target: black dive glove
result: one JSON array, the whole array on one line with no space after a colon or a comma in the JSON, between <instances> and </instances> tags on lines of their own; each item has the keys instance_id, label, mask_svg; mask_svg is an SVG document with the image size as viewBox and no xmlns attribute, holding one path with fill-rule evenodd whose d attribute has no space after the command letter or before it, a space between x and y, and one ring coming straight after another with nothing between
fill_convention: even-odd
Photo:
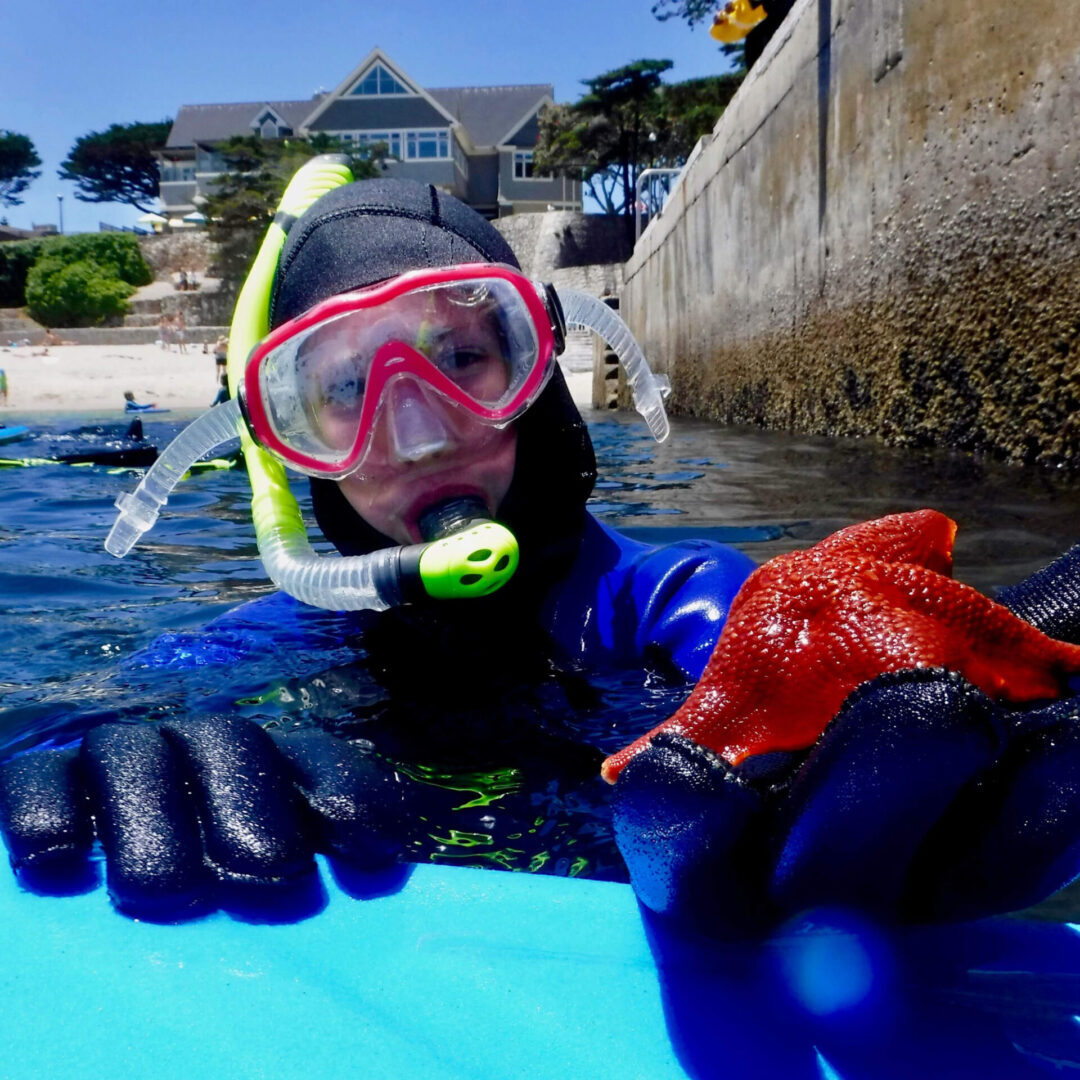
<instances>
[{"instance_id":1,"label":"black dive glove","mask_svg":"<svg viewBox=\"0 0 1080 1080\"><path fill-rule=\"evenodd\" d=\"M807 754L760 754L732 767L712 752L678 735L663 734L627 764L614 787L614 832L640 900L651 909L723 936L760 932L807 909L821 905L854 907L888 920L966 919L1017 909L1039 901L1080 874L1080 696L1026 709L1001 707L955 673L926 669L884 675L856 689ZM1051 636L1080 643L1080 545L1051 566L997 596L1000 602Z\"/></svg>"},{"instance_id":2,"label":"black dive glove","mask_svg":"<svg viewBox=\"0 0 1080 1080\"><path fill-rule=\"evenodd\" d=\"M108 890L117 906L133 916L171 918L235 897L272 905L275 897L314 881L314 851L340 856L363 869L381 869L395 862L404 844L403 789L394 771L362 748L317 729L272 736L251 720L207 718L149 724L105 724L89 731L79 749L28 753L0 767L0 823L16 873L32 887L69 880L83 871L94 834L105 851Z\"/></svg>"}]
</instances>

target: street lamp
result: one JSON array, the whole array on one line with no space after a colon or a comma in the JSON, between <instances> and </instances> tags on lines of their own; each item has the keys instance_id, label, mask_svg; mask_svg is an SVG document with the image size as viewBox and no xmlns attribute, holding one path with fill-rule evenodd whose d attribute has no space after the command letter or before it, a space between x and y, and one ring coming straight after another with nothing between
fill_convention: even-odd
<instances>
[{"instance_id":1,"label":"street lamp","mask_svg":"<svg viewBox=\"0 0 1080 1080\"><path fill-rule=\"evenodd\" d=\"M59 233L63 234L64 230L63 223L63 197L62 193L57 195L59 210Z\"/></svg>"}]
</instances>

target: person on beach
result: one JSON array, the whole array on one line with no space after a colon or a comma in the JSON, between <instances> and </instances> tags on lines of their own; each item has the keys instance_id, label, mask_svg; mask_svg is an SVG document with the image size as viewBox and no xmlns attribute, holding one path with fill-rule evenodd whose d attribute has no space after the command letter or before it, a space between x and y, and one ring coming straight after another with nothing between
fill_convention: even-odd
<instances>
[{"instance_id":1,"label":"person on beach","mask_svg":"<svg viewBox=\"0 0 1080 1080\"><path fill-rule=\"evenodd\" d=\"M215 379L220 383L221 378L226 375L228 344L228 335L221 335L215 342L213 346L213 350L215 365Z\"/></svg>"},{"instance_id":2,"label":"person on beach","mask_svg":"<svg viewBox=\"0 0 1080 1080\"><path fill-rule=\"evenodd\" d=\"M230 400L230 394L227 374L222 373L219 378L219 387L216 395L211 403L211 407L221 404Z\"/></svg>"},{"instance_id":3,"label":"person on beach","mask_svg":"<svg viewBox=\"0 0 1080 1080\"><path fill-rule=\"evenodd\" d=\"M173 338L173 333L171 316L163 312L160 317L159 322L159 337L158 342L165 351L168 351Z\"/></svg>"},{"instance_id":4,"label":"person on beach","mask_svg":"<svg viewBox=\"0 0 1080 1080\"><path fill-rule=\"evenodd\" d=\"M314 514L324 537L343 556L377 568L373 610L323 610L282 591L241 606L195 634L168 634L132 660L131 670L197 671L201 679L273 657L303 659L324 646L362 657L400 707L393 724L379 725L359 692L355 717L278 733L221 711L151 724L103 723L89 731L78 750L25 754L0 769L0 824L19 874L86 858L92 806L114 903L130 913L176 918L214 901L223 887L265 890L270 897L311 876L315 850L377 868L418 850L422 836L463 835L461 794L432 811L432 753L489 776L549 765L581 774L560 802L600 798L595 777L603 753L575 738L574 711L593 699L571 675L617 669L689 689L702 674L736 595L755 567L747 557L721 544L690 539L655 548L626 538L587 513L597 469L591 439L556 362L564 328L558 294L528 280L496 228L451 196L412 181L381 179L344 184L319 197L291 226L269 292L269 335L252 351L239 386L254 443L308 475ZM680 734L667 735L626 769L613 790L616 835L641 898L662 913L724 928L761 928L794 914L789 899L769 886L782 856L821 861L818 899L867 907L884 918L952 918L1003 910L1051 892L1080 871L1080 791L1041 781L1080 771L1080 737L1063 735L1066 715L1047 714L1041 723L1065 748L1049 764L1022 732L964 690L959 676L922 673L861 692L886 695L888 721L828 726L810 752L755 755L735 768ZM423 573L423 557L495 523L516 537L517 569L496 591L446 599ZM1080 552L1011 599L1035 621L1047 596L1069 617L1054 628L1080 637ZM889 797L859 807L859 827L889 840L849 858L828 846L833 824L846 822L855 787L888 789ZM922 860L920 842L959 806L968 877L955 881L947 859ZM467 833L480 845L512 800L505 790L469 813ZM950 795L928 804L912 763ZM554 718L544 712L551 671L562 673ZM484 573L499 551L464 549ZM43 798L54 808L44 829L33 810ZM543 866L557 838L530 852ZM534 843L524 817L516 851ZM1017 834L1018 817L1033 822L1035 834ZM641 731L614 732L622 745ZM971 739L988 749L972 760Z\"/></svg>"},{"instance_id":5,"label":"person on beach","mask_svg":"<svg viewBox=\"0 0 1080 1080\"><path fill-rule=\"evenodd\" d=\"M182 354L186 354L185 334L186 336L186 322L184 314L181 310L176 315L174 319L174 334L176 342L178 346L178 352Z\"/></svg>"},{"instance_id":6,"label":"person on beach","mask_svg":"<svg viewBox=\"0 0 1080 1080\"><path fill-rule=\"evenodd\" d=\"M124 408L124 412L136 412L152 410L158 408L156 403L139 404L135 400L133 392L129 390L124 392L124 399L125 403Z\"/></svg>"}]
</instances>

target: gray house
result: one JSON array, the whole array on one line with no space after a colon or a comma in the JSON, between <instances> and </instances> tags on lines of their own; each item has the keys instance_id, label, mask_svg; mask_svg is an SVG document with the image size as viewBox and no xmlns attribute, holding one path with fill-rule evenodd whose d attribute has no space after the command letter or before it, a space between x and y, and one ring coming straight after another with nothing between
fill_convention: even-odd
<instances>
[{"instance_id":1,"label":"gray house","mask_svg":"<svg viewBox=\"0 0 1080 1080\"><path fill-rule=\"evenodd\" d=\"M386 173L428 182L458 197L489 218L529 211L581 209L581 184L574 180L536 176L532 155L538 136L538 113L553 100L551 85L480 87L422 88L376 47L335 90L304 101L277 101L181 106L164 149L158 153L162 212L174 223L198 211L201 196L225 165L216 148L231 136L254 134L269 139L325 133L352 144L385 143L389 151Z\"/></svg>"}]
</instances>

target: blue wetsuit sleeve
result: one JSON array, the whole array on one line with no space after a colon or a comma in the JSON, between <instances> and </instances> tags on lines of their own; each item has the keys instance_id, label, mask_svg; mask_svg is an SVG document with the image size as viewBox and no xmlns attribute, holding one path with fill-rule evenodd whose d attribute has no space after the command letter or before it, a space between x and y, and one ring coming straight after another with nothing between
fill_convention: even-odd
<instances>
[{"instance_id":1,"label":"blue wetsuit sleeve","mask_svg":"<svg viewBox=\"0 0 1080 1080\"><path fill-rule=\"evenodd\" d=\"M688 540L655 547L629 539L589 517L576 563L547 605L545 623L551 634L570 658L588 663L612 663L619 666L637 665L675 671L690 681L697 681L707 663L737 591L756 566L750 558L731 547L704 540Z\"/></svg>"},{"instance_id":2,"label":"blue wetsuit sleeve","mask_svg":"<svg viewBox=\"0 0 1080 1080\"><path fill-rule=\"evenodd\" d=\"M698 681L713 651L734 597L756 565L746 556L730 547L706 541L691 540L653 549L637 559L617 597L617 617L636 621L635 650L648 665L656 667L669 663L690 681Z\"/></svg>"}]
</instances>

